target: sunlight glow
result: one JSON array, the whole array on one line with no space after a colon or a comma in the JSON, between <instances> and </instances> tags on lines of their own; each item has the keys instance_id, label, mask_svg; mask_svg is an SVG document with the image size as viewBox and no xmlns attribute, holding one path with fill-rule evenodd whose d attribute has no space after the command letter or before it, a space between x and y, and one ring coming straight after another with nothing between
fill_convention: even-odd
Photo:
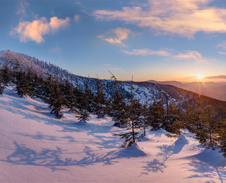
<instances>
[{"instance_id":1,"label":"sunlight glow","mask_svg":"<svg viewBox=\"0 0 226 183\"><path fill-rule=\"evenodd\" d=\"M204 79L204 76L200 74L197 74L195 77L196 79L201 81L202 80Z\"/></svg>"}]
</instances>

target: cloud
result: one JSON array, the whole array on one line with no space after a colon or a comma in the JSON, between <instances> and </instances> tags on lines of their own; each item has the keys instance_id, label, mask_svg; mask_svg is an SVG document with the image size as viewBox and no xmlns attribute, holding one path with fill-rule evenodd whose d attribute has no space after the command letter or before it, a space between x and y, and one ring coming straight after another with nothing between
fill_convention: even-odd
<instances>
[{"instance_id":1,"label":"cloud","mask_svg":"<svg viewBox=\"0 0 226 183\"><path fill-rule=\"evenodd\" d=\"M219 51L218 53L221 55L226 55L226 52Z\"/></svg>"},{"instance_id":2,"label":"cloud","mask_svg":"<svg viewBox=\"0 0 226 183\"><path fill-rule=\"evenodd\" d=\"M123 50L123 52L129 55L139 55L143 56L154 55L166 57L171 55L171 53L167 51L163 50L159 50L143 49L134 49L131 51Z\"/></svg>"},{"instance_id":3,"label":"cloud","mask_svg":"<svg viewBox=\"0 0 226 183\"><path fill-rule=\"evenodd\" d=\"M211 0L148 0L146 6L141 5L132 7L123 7L121 11L101 10L96 10L93 14L97 19L102 20L120 20L129 23L134 24L140 27L146 27L158 33L176 34L181 35L187 37L192 37L195 33L199 32L212 33L226 33L226 9L222 8L218 8L210 5Z\"/></svg>"},{"instance_id":4,"label":"cloud","mask_svg":"<svg viewBox=\"0 0 226 183\"><path fill-rule=\"evenodd\" d=\"M157 55L155 56L169 57L173 59L184 60L192 60L198 62L204 62L207 60L203 58L202 54L197 51L187 51L183 53L175 53L175 51L173 50L167 49L159 50L155 50L144 48L146 49L134 49L131 51L125 50L121 50L125 53L129 55L142 56L152 56Z\"/></svg>"},{"instance_id":5,"label":"cloud","mask_svg":"<svg viewBox=\"0 0 226 183\"><path fill-rule=\"evenodd\" d=\"M31 40L36 42L37 43L42 43L44 40L43 36L47 34L52 33L60 29L61 28L66 26L69 25L70 20L71 19L67 17L64 19L59 19L56 17L54 17L50 18L50 22L48 22L46 18L42 17L42 18L35 20L31 22L25 21L20 22L18 26L14 28L11 32L11 35L18 35L20 39L21 42L26 42Z\"/></svg>"},{"instance_id":6,"label":"cloud","mask_svg":"<svg viewBox=\"0 0 226 183\"><path fill-rule=\"evenodd\" d=\"M62 50L57 44L57 46L48 50L50 53L59 54L60 54Z\"/></svg>"},{"instance_id":7,"label":"cloud","mask_svg":"<svg viewBox=\"0 0 226 183\"><path fill-rule=\"evenodd\" d=\"M205 60L202 55L202 54L197 51L188 51L185 53L179 53L175 55L174 56L175 59L188 60L193 60L199 62L204 62Z\"/></svg>"},{"instance_id":8,"label":"cloud","mask_svg":"<svg viewBox=\"0 0 226 183\"><path fill-rule=\"evenodd\" d=\"M217 47L221 47L222 49L226 50L226 41L225 41L221 42L221 43L217 45Z\"/></svg>"},{"instance_id":9,"label":"cloud","mask_svg":"<svg viewBox=\"0 0 226 183\"><path fill-rule=\"evenodd\" d=\"M219 75L215 76L209 76L205 78L209 79L226 79L226 75Z\"/></svg>"},{"instance_id":10,"label":"cloud","mask_svg":"<svg viewBox=\"0 0 226 183\"><path fill-rule=\"evenodd\" d=\"M28 9L29 3L27 1L23 0L19 0L18 3L17 7L17 11L16 14L21 15L25 15L26 11L27 7Z\"/></svg>"},{"instance_id":11,"label":"cloud","mask_svg":"<svg viewBox=\"0 0 226 183\"><path fill-rule=\"evenodd\" d=\"M79 22L80 18L80 15L75 14L74 16L74 20L75 22Z\"/></svg>"},{"instance_id":12,"label":"cloud","mask_svg":"<svg viewBox=\"0 0 226 183\"><path fill-rule=\"evenodd\" d=\"M133 33L132 32L130 29L124 28L118 28L114 29L110 32L114 32L112 33L116 35L115 36L114 38L110 37L106 38L105 36L101 35L97 36L97 37L102 39L112 44L119 44L125 46L122 42L124 40L128 38L129 34Z\"/></svg>"}]
</instances>

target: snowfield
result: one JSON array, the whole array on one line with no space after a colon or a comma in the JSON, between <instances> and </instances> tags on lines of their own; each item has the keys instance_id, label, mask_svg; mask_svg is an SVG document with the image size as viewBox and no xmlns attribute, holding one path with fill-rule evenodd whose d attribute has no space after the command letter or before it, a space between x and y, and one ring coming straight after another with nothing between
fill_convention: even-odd
<instances>
[{"instance_id":1,"label":"snowfield","mask_svg":"<svg viewBox=\"0 0 226 183\"><path fill-rule=\"evenodd\" d=\"M64 111L64 117L59 120L50 115L50 111L48 105L37 99L32 99L28 97L19 98L11 86L5 90L4 95L0 95L0 182L20 182L24 183L43 182L79 182L84 183L88 182L92 183L103 182L135 182L167 183L171 182L176 183L216 182L223 183L226 179L226 159L216 150L204 149L192 136L192 134L185 131L178 137L169 137L165 135L168 133L163 130L153 131L148 131L148 134L142 141L138 142L139 147L133 146L126 149L121 148L122 140L112 134L124 130L113 126L113 123L110 118L98 119L92 116L87 124L79 123L71 112Z\"/></svg>"}]
</instances>

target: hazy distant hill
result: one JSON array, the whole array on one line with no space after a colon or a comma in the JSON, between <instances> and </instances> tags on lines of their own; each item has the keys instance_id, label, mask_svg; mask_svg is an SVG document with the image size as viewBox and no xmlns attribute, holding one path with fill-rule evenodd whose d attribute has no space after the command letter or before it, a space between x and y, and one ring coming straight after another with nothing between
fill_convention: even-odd
<instances>
[{"instance_id":1,"label":"hazy distant hill","mask_svg":"<svg viewBox=\"0 0 226 183\"><path fill-rule=\"evenodd\" d=\"M155 83L167 85L172 85L177 87L180 88L195 92L196 93L203 95L204 95L221 100L226 101L226 83L224 82L186 82L170 81L155 81ZM153 82L153 80L149 81L152 82Z\"/></svg>"}]
</instances>

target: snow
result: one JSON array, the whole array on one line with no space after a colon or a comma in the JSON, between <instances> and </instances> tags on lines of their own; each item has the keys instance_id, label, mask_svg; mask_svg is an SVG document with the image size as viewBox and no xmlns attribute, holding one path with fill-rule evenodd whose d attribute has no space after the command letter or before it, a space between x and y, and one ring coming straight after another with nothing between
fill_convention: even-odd
<instances>
[{"instance_id":1,"label":"snow","mask_svg":"<svg viewBox=\"0 0 226 183\"><path fill-rule=\"evenodd\" d=\"M178 137L167 137L165 130L149 131L146 138L138 143L137 141L138 146L133 145L127 149L121 148L122 141L111 133L117 133L123 130L112 126L113 123L110 118L99 119L92 115L88 123L79 123L72 113L65 110L63 118L59 120L50 115L48 105L39 100L28 97L18 97L11 86L0 97L0 182L21 182L25 183L36 182L121 182L158 182L162 183L175 182L216 182L223 183L226 179L226 159L216 150L205 149L193 138L191 133L185 131Z\"/></svg>"}]
</instances>

